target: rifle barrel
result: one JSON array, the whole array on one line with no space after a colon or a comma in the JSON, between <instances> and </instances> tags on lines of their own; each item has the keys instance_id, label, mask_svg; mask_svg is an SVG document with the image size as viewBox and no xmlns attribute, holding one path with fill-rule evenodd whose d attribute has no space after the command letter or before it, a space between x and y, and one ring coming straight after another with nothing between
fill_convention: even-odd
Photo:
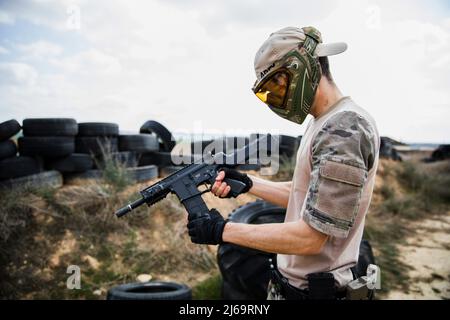
<instances>
[{"instance_id":1,"label":"rifle barrel","mask_svg":"<svg viewBox=\"0 0 450 320\"><path fill-rule=\"evenodd\" d=\"M117 217L121 217L126 214L130 212L137 207L138 207L146 202L147 201L143 198L141 198L116 211L115 214Z\"/></svg>"}]
</instances>

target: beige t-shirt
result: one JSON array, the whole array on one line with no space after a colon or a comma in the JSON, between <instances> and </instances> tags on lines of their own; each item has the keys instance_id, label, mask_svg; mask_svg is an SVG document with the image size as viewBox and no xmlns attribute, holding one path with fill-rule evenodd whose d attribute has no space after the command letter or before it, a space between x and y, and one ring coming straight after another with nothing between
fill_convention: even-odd
<instances>
[{"instance_id":1,"label":"beige t-shirt","mask_svg":"<svg viewBox=\"0 0 450 320\"><path fill-rule=\"evenodd\" d=\"M375 122L371 116L348 97L344 97L319 117L311 120L302 139L297 155L297 160L293 178L285 221L290 222L302 219L313 228L330 236L319 255L306 256L278 254L277 259L278 269L289 281L291 285L300 288L307 288L307 274L318 272L333 272L338 288L344 286L353 279L350 268L357 263L359 252L359 247L363 232L365 218L370 202L375 180L380 142Z\"/></svg>"}]
</instances>

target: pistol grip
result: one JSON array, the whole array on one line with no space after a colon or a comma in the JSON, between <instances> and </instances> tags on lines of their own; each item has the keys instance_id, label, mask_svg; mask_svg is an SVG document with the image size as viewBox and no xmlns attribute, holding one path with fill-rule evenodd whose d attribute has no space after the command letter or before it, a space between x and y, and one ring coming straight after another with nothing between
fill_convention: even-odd
<instances>
[{"instance_id":1,"label":"pistol grip","mask_svg":"<svg viewBox=\"0 0 450 320\"><path fill-rule=\"evenodd\" d=\"M230 187L231 189L229 195L234 198L241 194L243 190L246 186L243 182L236 180L228 178L225 178L223 181L227 183Z\"/></svg>"}]
</instances>

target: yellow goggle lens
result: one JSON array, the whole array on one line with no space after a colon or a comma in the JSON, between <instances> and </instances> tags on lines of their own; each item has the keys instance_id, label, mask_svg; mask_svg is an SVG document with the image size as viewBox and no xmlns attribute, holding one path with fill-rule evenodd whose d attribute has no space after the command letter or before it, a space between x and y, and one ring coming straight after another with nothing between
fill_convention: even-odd
<instances>
[{"instance_id":1,"label":"yellow goggle lens","mask_svg":"<svg viewBox=\"0 0 450 320\"><path fill-rule=\"evenodd\" d=\"M264 82L259 90L255 93L258 98L263 102L271 106L278 108L283 108L288 88L289 82L289 77L288 73L284 71L281 71L276 73Z\"/></svg>"},{"instance_id":2,"label":"yellow goggle lens","mask_svg":"<svg viewBox=\"0 0 450 320\"><path fill-rule=\"evenodd\" d=\"M267 97L270 92L271 91L266 91L264 92L260 91L256 93L256 95L262 102L267 103L268 97Z\"/></svg>"}]
</instances>

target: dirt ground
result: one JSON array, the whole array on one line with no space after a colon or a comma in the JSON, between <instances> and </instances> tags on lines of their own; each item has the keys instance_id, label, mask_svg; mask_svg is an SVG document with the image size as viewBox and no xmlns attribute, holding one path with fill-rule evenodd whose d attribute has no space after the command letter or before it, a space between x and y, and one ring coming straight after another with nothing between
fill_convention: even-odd
<instances>
[{"instance_id":1,"label":"dirt ground","mask_svg":"<svg viewBox=\"0 0 450 320\"><path fill-rule=\"evenodd\" d=\"M411 268L409 272L410 283L408 292L394 290L389 292L386 299L408 299L413 300L420 299L425 300L450 299L450 211L444 215L434 216L420 221L412 222L411 229L416 230L415 234L410 236L406 240L406 244L399 245L400 256L400 260Z\"/></svg>"}]
</instances>

